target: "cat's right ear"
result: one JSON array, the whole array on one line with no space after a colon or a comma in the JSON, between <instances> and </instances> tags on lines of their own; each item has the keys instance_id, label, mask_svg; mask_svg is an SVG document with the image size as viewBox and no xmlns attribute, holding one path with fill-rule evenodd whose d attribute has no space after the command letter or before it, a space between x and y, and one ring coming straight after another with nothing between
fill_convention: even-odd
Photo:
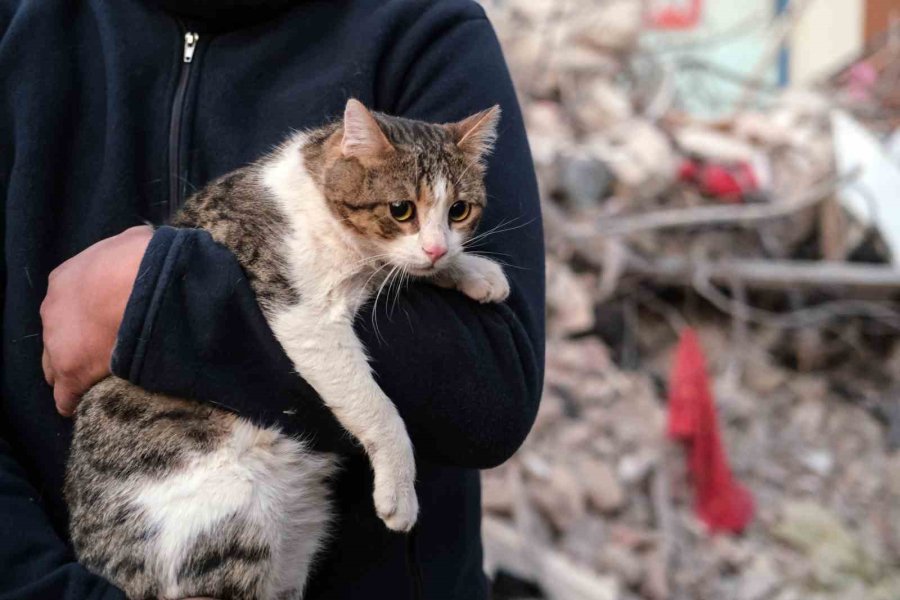
<instances>
[{"instance_id":1,"label":"cat's right ear","mask_svg":"<svg viewBox=\"0 0 900 600\"><path fill-rule=\"evenodd\" d=\"M374 160L382 159L394 151L393 147L390 143L374 117L362 103L352 98L347 101L344 113L343 126L343 136L341 144L341 151L343 156L356 158L364 162Z\"/></svg>"}]
</instances>

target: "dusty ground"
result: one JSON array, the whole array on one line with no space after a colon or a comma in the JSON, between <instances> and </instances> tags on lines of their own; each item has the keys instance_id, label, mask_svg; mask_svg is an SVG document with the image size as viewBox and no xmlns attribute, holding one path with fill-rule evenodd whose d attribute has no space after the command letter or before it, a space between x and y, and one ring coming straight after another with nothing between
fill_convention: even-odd
<instances>
[{"instance_id":1,"label":"dusty ground","mask_svg":"<svg viewBox=\"0 0 900 600\"><path fill-rule=\"evenodd\" d=\"M548 347L547 385L538 423L522 450L507 464L484 475L486 513L516 524L532 542L559 549L576 563L613 578L618 598L673 598L723 600L895 599L900 591L900 452L889 449L887 426L875 406L885 398L897 401L897 385L888 374L900 373L900 355L897 345L886 357L844 361L825 369L802 373L778 364L772 355L786 343L779 332L752 332L738 350L727 323L717 318L698 326L717 385L719 414L735 474L751 489L757 503L757 516L744 534L711 536L695 518L680 448L666 440L664 391L675 333L664 321L641 313L641 327L635 345L641 364L636 370L623 370L612 362L607 347L596 337L552 341Z\"/></svg>"}]
</instances>

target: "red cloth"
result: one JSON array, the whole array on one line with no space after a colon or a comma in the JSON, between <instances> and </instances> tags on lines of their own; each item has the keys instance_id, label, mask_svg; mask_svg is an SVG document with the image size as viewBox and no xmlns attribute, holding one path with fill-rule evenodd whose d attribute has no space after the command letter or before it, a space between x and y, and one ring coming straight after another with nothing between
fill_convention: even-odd
<instances>
[{"instance_id":1,"label":"red cloth","mask_svg":"<svg viewBox=\"0 0 900 600\"><path fill-rule=\"evenodd\" d=\"M678 180L696 185L700 192L705 195L727 203L739 203L748 194L759 191L760 185L752 166L744 161L727 165L709 162L702 162L690 159L686 159L679 165Z\"/></svg>"},{"instance_id":2,"label":"red cloth","mask_svg":"<svg viewBox=\"0 0 900 600\"><path fill-rule=\"evenodd\" d=\"M697 28L703 12L703 0L689 0L685 2L676 0L674 3L670 1L668 5L658 6L659 2L652 3L645 15L645 20L649 26L656 29L671 30L684 30Z\"/></svg>"},{"instance_id":3,"label":"red cloth","mask_svg":"<svg viewBox=\"0 0 900 600\"><path fill-rule=\"evenodd\" d=\"M730 171L721 165L709 164L704 167L701 173L700 180L700 188L703 193L732 203L740 201L743 191L737 177Z\"/></svg>"},{"instance_id":4,"label":"red cloth","mask_svg":"<svg viewBox=\"0 0 900 600\"><path fill-rule=\"evenodd\" d=\"M737 532L742 531L754 516L754 501L749 491L733 477L721 439L714 401L706 368L704 355L694 330L688 328L683 331L677 348L671 375L669 394L668 430L669 436L682 442L686 446L688 469L695 492L695 510L698 516L711 530Z\"/></svg>"}]
</instances>

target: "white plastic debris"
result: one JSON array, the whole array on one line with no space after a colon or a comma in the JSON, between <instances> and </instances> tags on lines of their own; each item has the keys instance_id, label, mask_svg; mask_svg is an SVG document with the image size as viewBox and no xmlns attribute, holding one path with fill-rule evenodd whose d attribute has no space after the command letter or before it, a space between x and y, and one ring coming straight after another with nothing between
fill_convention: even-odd
<instances>
[{"instance_id":1,"label":"white plastic debris","mask_svg":"<svg viewBox=\"0 0 900 600\"><path fill-rule=\"evenodd\" d=\"M831 113L835 159L839 176L854 179L839 190L839 197L843 205L860 221L877 227L890 251L893 264L900 264L900 167L892 161L877 138L846 112L837 109Z\"/></svg>"}]
</instances>

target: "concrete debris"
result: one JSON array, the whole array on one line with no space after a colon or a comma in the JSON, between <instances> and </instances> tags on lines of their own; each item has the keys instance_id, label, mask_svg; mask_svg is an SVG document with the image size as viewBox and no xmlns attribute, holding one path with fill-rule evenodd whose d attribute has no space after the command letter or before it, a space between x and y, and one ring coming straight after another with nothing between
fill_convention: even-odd
<instances>
[{"instance_id":1,"label":"concrete debris","mask_svg":"<svg viewBox=\"0 0 900 600\"><path fill-rule=\"evenodd\" d=\"M588 499L592 507L600 513L613 513L622 507L625 501L625 495L623 487L612 468L602 461L584 457L579 462L577 468L580 479L586 490Z\"/></svg>"},{"instance_id":2,"label":"concrete debris","mask_svg":"<svg viewBox=\"0 0 900 600\"><path fill-rule=\"evenodd\" d=\"M872 560L863 549L862 544L845 527L836 515L816 502L810 501L792 501L785 505L782 519L773 530L775 537L789 544L810 557L812 568L810 575L816 583L826 587L845 588L850 585L859 584L858 580L871 581L877 577L875 565Z\"/></svg>"},{"instance_id":3,"label":"concrete debris","mask_svg":"<svg viewBox=\"0 0 900 600\"><path fill-rule=\"evenodd\" d=\"M759 152L752 144L743 141L737 136L719 132L701 125L688 125L677 130L675 134L676 140L681 149L685 152L702 158L726 162L738 162L742 161L751 162L757 159ZM736 129L742 123L739 121L734 124Z\"/></svg>"},{"instance_id":4,"label":"concrete debris","mask_svg":"<svg viewBox=\"0 0 900 600\"><path fill-rule=\"evenodd\" d=\"M677 169L676 155L668 138L658 127L643 119L636 118L628 120L620 120L609 126L603 134L589 138L589 142L597 153L609 166L616 178L618 185L617 191L628 197L636 197L649 198L657 195L673 184Z\"/></svg>"},{"instance_id":5,"label":"concrete debris","mask_svg":"<svg viewBox=\"0 0 900 600\"><path fill-rule=\"evenodd\" d=\"M548 257L546 268L547 285L546 290L546 297L548 309L548 319L551 323L550 327L553 331L568 334L574 334L590 330L594 325L595 321L594 306L594 298L590 291L592 276L579 276L565 263Z\"/></svg>"},{"instance_id":6,"label":"concrete debris","mask_svg":"<svg viewBox=\"0 0 900 600\"><path fill-rule=\"evenodd\" d=\"M585 515L586 507L585 491L573 470L558 464L550 467L550 472L544 477L535 478L535 484L528 487L529 494L534 505L559 532L567 532L580 519Z\"/></svg>"},{"instance_id":7,"label":"concrete debris","mask_svg":"<svg viewBox=\"0 0 900 600\"><path fill-rule=\"evenodd\" d=\"M844 600L896 600L900 587L900 294L896 233L900 210L883 173L900 170L900 115L846 93L845 71L814 89L774 90L762 101L715 120L687 114L664 63L641 46L642 0L483 0L501 41L519 92L542 197L547 248L547 347L544 397L533 429L521 450L506 463L483 474L485 557L489 573L502 572L537 585L550 600ZM715 389L719 422L735 475L751 490L757 505L756 519L741 535L711 535L695 515L682 448L667 441L665 388L678 335L686 325L698 331ZM863 161L846 135L834 131L835 114L840 128L850 122L876 160ZM878 216L865 213L872 201L855 181L874 181ZM717 77L715 69L700 66L699 76Z\"/></svg>"},{"instance_id":8,"label":"concrete debris","mask_svg":"<svg viewBox=\"0 0 900 600\"><path fill-rule=\"evenodd\" d=\"M670 323L657 315L642 312L641 370L629 371L616 366L595 336L549 341L545 396L536 425L523 447L508 463L484 473L484 511L514 529L520 521L513 504L524 499L530 518L545 523L536 530L557 558L617 581L619 598L627 600L670 598L730 598L756 600L785 597L810 598L827 589L823 598L877 598L900 574L900 453L888 449L886 426L857 401L847 401L841 383L850 375L861 389L874 383L857 374L866 359L860 358L828 371L802 374L776 357L781 338L763 329L749 331L738 359L744 374L730 380L735 358L722 319L707 313L698 329L716 381L745 399L745 404L721 397L720 409L725 439L740 479L751 489L758 503L758 519L740 536L711 536L696 519L680 451L665 441L663 394L654 382L664 378L676 338ZM523 472L524 496L517 500L510 479ZM669 489L661 492L652 483L660 473L669 480Z\"/></svg>"}]
</instances>

